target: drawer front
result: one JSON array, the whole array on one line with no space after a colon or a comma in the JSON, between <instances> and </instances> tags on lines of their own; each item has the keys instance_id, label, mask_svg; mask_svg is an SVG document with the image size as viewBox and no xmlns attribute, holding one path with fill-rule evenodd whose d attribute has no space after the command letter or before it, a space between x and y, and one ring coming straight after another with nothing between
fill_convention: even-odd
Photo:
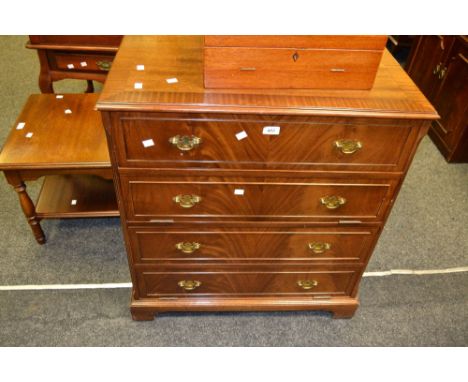
<instances>
[{"instance_id":1,"label":"drawer front","mask_svg":"<svg viewBox=\"0 0 468 382\"><path fill-rule=\"evenodd\" d=\"M373 125L337 123L287 122L271 120L219 120L179 118L121 118L119 125L114 128L114 134L117 138L119 165L123 167L187 167L192 166L215 167L285 168L292 167L332 166L345 170L367 170L371 169L393 171L401 169L406 162L407 156L403 154L405 145L411 145L414 139L416 130L403 125Z\"/></svg>"},{"instance_id":2,"label":"drawer front","mask_svg":"<svg viewBox=\"0 0 468 382\"><path fill-rule=\"evenodd\" d=\"M352 270L342 271L314 271L278 272L253 270L236 272L219 272L215 271L197 272L182 271L178 272L161 272L145 270L135 272L139 288L140 297L174 296L231 295L321 295L350 295L358 272Z\"/></svg>"},{"instance_id":3,"label":"drawer front","mask_svg":"<svg viewBox=\"0 0 468 382\"><path fill-rule=\"evenodd\" d=\"M169 261L176 263L222 261L298 261L312 261L316 262L325 261L364 261L376 237L376 228L357 228L340 229L334 228L316 228L287 230L283 229L274 230L270 229L238 229L198 230L193 227L189 229L158 230L153 228L132 227L128 230L134 263L149 263Z\"/></svg>"},{"instance_id":4,"label":"drawer front","mask_svg":"<svg viewBox=\"0 0 468 382\"><path fill-rule=\"evenodd\" d=\"M345 219L349 218L371 220L379 219L385 211L393 187L391 182L367 180L363 180L364 183L349 183L334 180L317 182L307 182L303 179L296 183L289 178L286 183L284 179L256 179L200 178L184 178L184 180L171 180L154 177L129 177L121 175L122 188L127 209L127 219L150 221L154 218L162 217L183 218L275 218L286 219L290 218L323 219Z\"/></svg>"},{"instance_id":5,"label":"drawer front","mask_svg":"<svg viewBox=\"0 0 468 382\"><path fill-rule=\"evenodd\" d=\"M342 89L370 89L373 84L378 66L382 55L381 51L332 50L290 49L234 48L213 48L204 48L204 60L205 65L204 82L206 88L277 88Z\"/></svg>"},{"instance_id":6,"label":"drawer front","mask_svg":"<svg viewBox=\"0 0 468 382\"><path fill-rule=\"evenodd\" d=\"M102 72L107 73L110 69L115 55L106 55L84 54L79 53L75 54L69 53L49 53L49 59L51 62L52 69L68 71L93 72Z\"/></svg>"}]
</instances>

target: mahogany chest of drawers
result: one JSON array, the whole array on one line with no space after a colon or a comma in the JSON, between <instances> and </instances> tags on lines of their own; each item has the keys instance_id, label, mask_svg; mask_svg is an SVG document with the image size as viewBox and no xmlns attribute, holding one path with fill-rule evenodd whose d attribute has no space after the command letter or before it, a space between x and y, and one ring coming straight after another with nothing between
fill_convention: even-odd
<instances>
[{"instance_id":1,"label":"mahogany chest of drawers","mask_svg":"<svg viewBox=\"0 0 468 382\"><path fill-rule=\"evenodd\" d=\"M352 317L358 305L358 285L420 140L437 114L392 57L385 52L372 91L358 91L270 89L257 90L205 89L203 85L203 37L127 36L123 41L98 103L106 130L133 286L131 309L134 320L153 319L155 313L163 311L316 310L332 311L335 317Z\"/></svg>"}]
</instances>

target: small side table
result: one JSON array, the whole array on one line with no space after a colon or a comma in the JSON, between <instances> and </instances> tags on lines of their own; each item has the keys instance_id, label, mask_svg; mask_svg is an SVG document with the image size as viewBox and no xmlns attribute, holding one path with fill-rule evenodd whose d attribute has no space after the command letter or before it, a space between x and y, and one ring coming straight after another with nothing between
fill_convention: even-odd
<instances>
[{"instance_id":1,"label":"small side table","mask_svg":"<svg viewBox=\"0 0 468 382\"><path fill-rule=\"evenodd\" d=\"M47 240L40 224L41 219L49 218L107 217L119 215L112 179L111 167L105 134L99 112L95 110L98 94L68 94L62 95L40 94L30 96L18 118L0 154L0 168L4 173L8 183L16 190L24 214L38 243L43 244ZM27 193L25 181L34 180L46 176L36 205Z\"/></svg>"},{"instance_id":2,"label":"small side table","mask_svg":"<svg viewBox=\"0 0 468 382\"><path fill-rule=\"evenodd\" d=\"M86 91L88 94L94 92L93 80L104 83L123 36L110 35L106 36L47 36L31 35L26 47L37 50L40 62L40 67L39 86L42 93L53 93L53 82L64 79L79 79L86 80L88 85Z\"/></svg>"}]
</instances>

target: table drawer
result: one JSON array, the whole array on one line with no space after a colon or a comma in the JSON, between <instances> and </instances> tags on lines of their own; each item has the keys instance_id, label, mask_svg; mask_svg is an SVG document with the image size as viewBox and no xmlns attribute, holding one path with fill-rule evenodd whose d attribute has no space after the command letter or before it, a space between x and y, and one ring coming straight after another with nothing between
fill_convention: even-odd
<instances>
[{"instance_id":1,"label":"table drawer","mask_svg":"<svg viewBox=\"0 0 468 382\"><path fill-rule=\"evenodd\" d=\"M253 88L262 89L267 88L284 89L357 89L366 90L372 88L376 74L382 55L382 51L310 49L289 49L230 47L204 47L204 83L206 88Z\"/></svg>"},{"instance_id":2,"label":"table drawer","mask_svg":"<svg viewBox=\"0 0 468 382\"><path fill-rule=\"evenodd\" d=\"M110 69L115 55L106 55L79 53L69 53L49 52L49 60L51 64L51 68L54 70L77 71L84 72L108 72Z\"/></svg>"},{"instance_id":3,"label":"table drawer","mask_svg":"<svg viewBox=\"0 0 468 382\"><path fill-rule=\"evenodd\" d=\"M263 229L230 228L216 229L197 229L193 227L186 229L159 229L144 227L132 227L128 229L132 256L137 263L153 263L169 261L175 263L222 261L305 261L312 261L316 262L325 261L364 261L370 250L376 238L376 228L331 228Z\"/></svg>"},{"instance_id":4,"label":"table drawer","mask_svg":"<svg viewBox=\"0 0 468 382\"><path fill-rule=\"evenodd\" d=\"M190 271L162 272L149 270L137 271L136 276L140 297L175 296L231 295L350 295L357 275L357 271L351 270L315 271L304 270L292 272L288 271L265 271L252 269L247 271Z\"/></svg>"},{"instance_id":5,"label":"table drawer","mask_svg":"<svg viewBox=\"0 0 468 382\"><path fill-rule=\"evenodd\" d=\"M406 163L409 153L403 149L414 142L416 131L397 121L379 125L366 124L347 121L332 123L300 121L296 122L265 118L261 120L240 118L223 120L187 117L175 118L162 116L157 118L148 115L143 118L120 118L118 125L114 127L113 134L116 138L119 165L123 167L191 167L195 166L212 167L253 168L328 167L332 167L345 170L365 170L394 171L401 170Z\"/></svg>"},{"instance_id":6,"label":"table drawer","mask_svg":"<svg viewBox=\"0 0 468 382\"><path fill-rule=\"evenodd\" d=\"M217 178L200 177L175 179L152 177L136 177L121 175L122 190L126 204L128 220L150 221L154 218L170 217L175 218L273 218L286 219L290 218L339 219L354 219L375 220L381 218L390 199L395 181L375 180L366 180L350 182L335 179L314 181L289 179L259 178Z\"/></svg>"}]
</instances>

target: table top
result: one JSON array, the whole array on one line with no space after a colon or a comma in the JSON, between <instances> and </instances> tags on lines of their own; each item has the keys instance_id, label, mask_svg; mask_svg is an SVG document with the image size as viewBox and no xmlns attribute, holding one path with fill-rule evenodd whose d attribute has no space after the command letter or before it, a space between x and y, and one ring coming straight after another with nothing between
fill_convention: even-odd
<instances>
[{"instance_id":1,"label":"table top","mask_svg":"<svg viewBox=\"0 0 468 382\"><path fill-rule=\"evenodd\" d=\"M0 154L0 170L95 168L110 168L110 162L105 133L102 123L100 113L94 108L99 94L67 94L61 95L49 94L37 94L29 97L23 109L15 123L6 141Z\"/></svg>"},{"instance_id":2,"label":"table top","mask_svg":"<svg viewBox=\"0 0 468 382\"><path fill-rule=\"evenodd\" d=\"M385 51L378 71L374 86L371 90L324 90L300 89L205 89L203 83L203 36L125 36L123 40L105 84L97 105L99 110L201 112L225 112L275 114L290 114L328 116L428 119L438 119L436 111L389 52ZM144 65L144 70L138 70L136 65ZM136 83L142 84L140 89L134 87Z\"/></svg>"}]
</instances>

